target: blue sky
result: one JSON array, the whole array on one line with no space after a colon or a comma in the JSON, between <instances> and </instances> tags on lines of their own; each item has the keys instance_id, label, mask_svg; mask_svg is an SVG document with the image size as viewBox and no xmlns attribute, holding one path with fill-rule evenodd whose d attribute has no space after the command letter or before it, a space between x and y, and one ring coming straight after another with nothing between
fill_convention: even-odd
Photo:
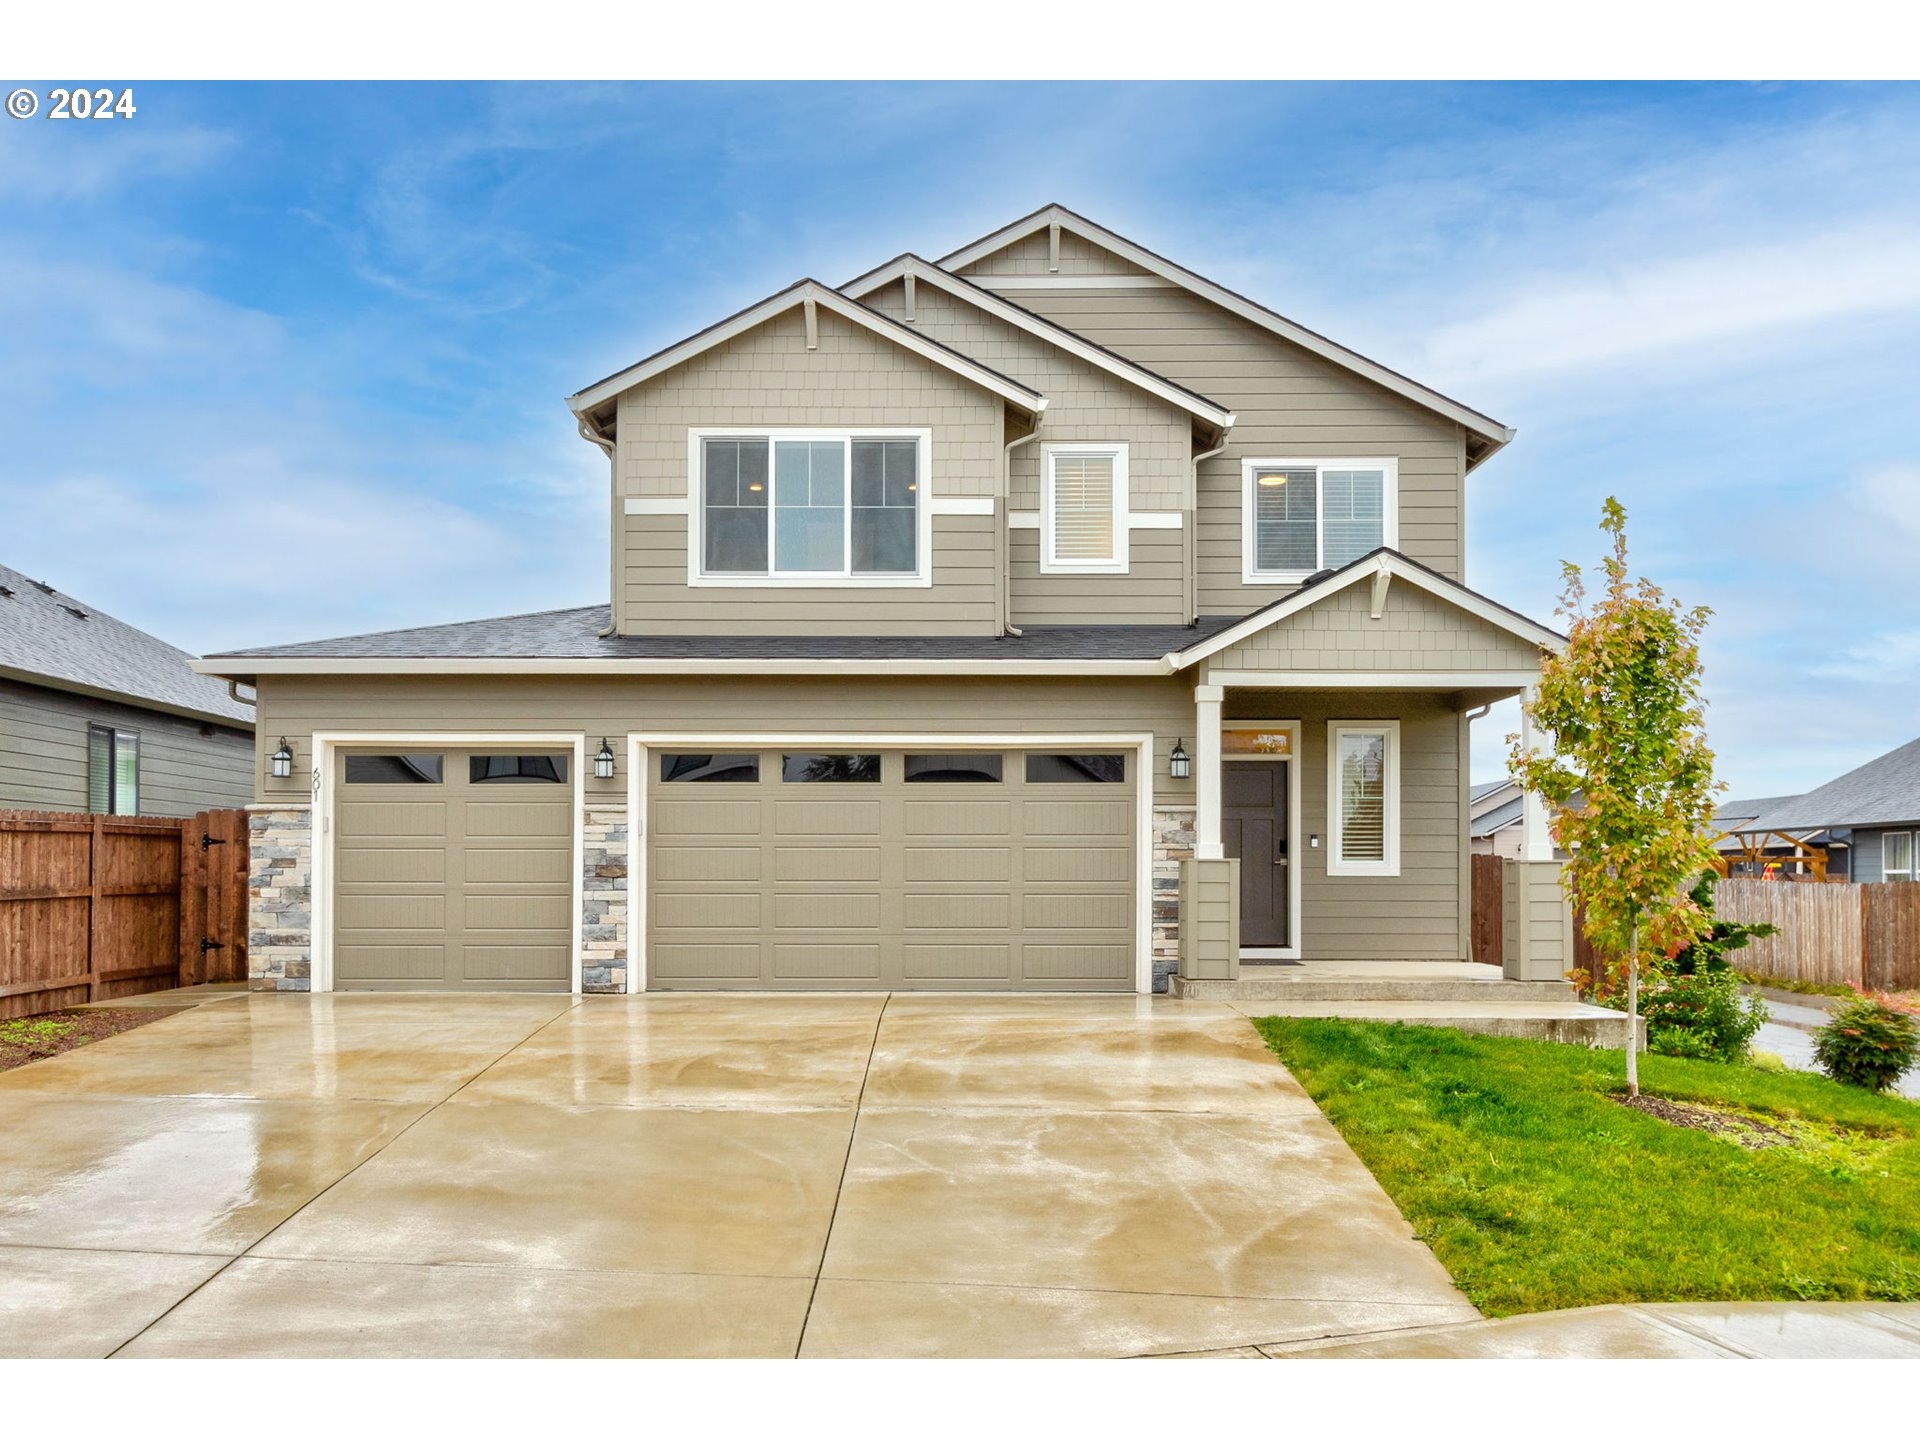
<instances>
[{"instance_id":1,"label":"blue sky","mask_svg":"<svg viewBox=\"0 0 1920 1440\"><path fill-rule=\"evenodd\" d=\"M1470 481L1470 581L1511 604L1550 618L1562 558L1595 559L1599 500L1613 492L1629 506L1637 562L1682 598L1717 609L1707 648L1713 736L1734 793L1798 791L1920 733L1920 89L1911 86L1621 85L138 85L133 121L0 124L0 558L196 651L599 601L606 597L604 460L575 436L561 396L805 274L835 283L907 248L932 257L1055 199L1519 428L1518 440ZM1494 775L1508 713L1476 726L1476 773Z\"/></svg>"}]
</instances>

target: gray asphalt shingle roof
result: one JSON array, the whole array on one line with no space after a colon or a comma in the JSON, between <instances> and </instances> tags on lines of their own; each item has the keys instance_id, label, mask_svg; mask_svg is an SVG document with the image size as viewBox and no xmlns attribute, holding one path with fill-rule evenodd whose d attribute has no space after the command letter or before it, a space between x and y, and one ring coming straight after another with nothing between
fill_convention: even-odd
<instances>
[{"instance_id":1,"label":"gray asphalt shingle roof","mask_svg":"<svg viewBox=\"0 0 1920 1440\"><path fill-rule=\"evenodd\" d=\"M1021 636L601 636L608 623L608 606L593 606L265 647L217 655L215 659L303 658L692 659L976 659L988 660L1107 659L1155 659L1236 623L1239 617L1206 618L1195 625L1029 626Z\"/></svg>"},{"instance_id":2,"label":"gray asphalt shingle roof","mask_svg":"<svg viewBox=\"0 0 1920 1440\"><path fill-rule=\"evenodd\" d=\"M57 688L77 688L124 697L133 704L147 703L246 727L253 725L253 708L232 701L224 681L192 672L189 654L64 592L44 589L34 579L0 564L0 608L0 671Z\"/></svg>"},{"instance_id":3,"label":"gray asphalt shingle roof","mask_svg":"<svg viewBox=\"0 0 1920 1440\"><path fill-rule=\"evenodd\" d=\"M1516 797L1491 809L1482 815L1472 819L1470 829L1473 837L1481 837L1492 834L1521 820L1524 804L1524 796Z\"/></svg>"},{"instance_id":4,"label":"gray asphalt shingle roof","mask_svg":"<svg viewBox=\"0 0 1920 1440\"><path fill-rule=\"evenodd\" d=\"M1801 796L1782 798L1741 829L1799 831L1824 827L1866 826L1920 822L1920 739L1913 740Z\"/></svg>"}]
</instances>

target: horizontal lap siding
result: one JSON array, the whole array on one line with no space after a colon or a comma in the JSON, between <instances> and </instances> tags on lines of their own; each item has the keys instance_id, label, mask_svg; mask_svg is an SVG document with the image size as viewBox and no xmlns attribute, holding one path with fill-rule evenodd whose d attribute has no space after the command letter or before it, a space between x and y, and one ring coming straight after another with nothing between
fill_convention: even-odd
<instances>
[{"instance_id":1,"label":"horizontal lap siding","mask_svg":"<svg viewBox=\"0 0 1920 1440\"><path fill-rule=\"evenodd\" d=\"M1462 787L1460 718L1440 696L1228 690L1225 710L1228 719L1300 719L1302 726L1302 765L1294 776L1300 788L1302 849L1292 862L1301 868L1302 954L1308 960L1465 960L1469 895L1463 859L1467 843ZM1331 836L1327 805L1327 725L1332 720L1398 719L1401 723L1401 873L1397 876L1329 876L1326 872ZM1318 849L1308 846L1306 836L1320 835Z\"/></svg>"},{"instance_id":2,"label":"horizontal lap siding","mask_svg":"<svg viewBox=\"0 0 1920 1440\"><path fill-rule=\"evenodd\" d=\"M993 516L932 516L934 582L931 586L876 589L784 586L772 590L755 587L688 586L688 516L645 514L622 517L621 601L630 633L731 635L744 634L974 635L993 632L997 566Z\"/></svg>"},{"instance_id":3,"label":"horizontal lap siding","mask_svg":"<svg viewBox=\"0 0 1920 1440\"><path fill-rule=\"evenodd\" d=\"M263 801L306 801L314 732L583 732L595 749L601 736L611 737L620 757L614 781L586 780L588 803L625 804L627 777L622 737L632 732L754 733L781 732L914 733L1153 733L1156 737L1155 793L1173 803L1191 803L1192 783L1166 779L1167 755L1177 737L1190 736L1194 711L1190 687L1184 678L993 679L767 677L558 677L534 678L362 676L336 678L283 676L261 678L261 734L291 739L297 756L292 780L263 782Z\"/></svg>"},{"instance_id":4,"label":"horizontal lap siding","mask_svg":"<svg viewBox=\"0 0 1920 1440\"><path fill-rule=\"evenodd\" d=\"M1048 395L1039 439L1012 452L1007 509L1037 513L1041 505L1042 445L1052 443L1125 443L1128 451L1128 504L1133 511L1181 513L1184 525L1190 518L1192 423L1187 413L931 285L916 286L914 328ZM1187 620L1184 575L1186 541L1178 529L1133 533L1129 574L1118 576L1069 576L1040 574L1038 530L1018 530L1010 533L1010 617L1013 624L1183 623ZM896 282L867 297L867 303L900 320L905 316L904 284Z\"/></svg>"},{"instance_id":5,"label":"horizontal lap siding","mask_svg":"<svg viewBox=\"0 0 1920 1440\"><path fill-rule=\"evenodd\" d=\"M1390 585L1380 619L1372 618L1372 582L1363 579L1213 657L1213 669L1379 672L1532 670L1540 664L1541 651L1482 619L1400 580Z\"/></svg>"},{"instance_id":6,"label":"horizontal lap siding","mask_svg":"<svg viewBox=\"0 0 1920 1440\"><path fill-rule=\"evenodd\" d=\"M1319 458L1395 456L1399 463L1400 550L1455 580L1462 578L1464 438L1459 427L1180 288L1018 290L1011 299L1237 412L1227 451L1200 466L1195 539L1200 614L1244 614L1290 592L1290 586L1247 586L1241 580L1242 458ZM992 274L972 265L966 272L991 287Z\"/></svg>"},{"instance_id":7,"label":"horizontal lap siding","mask_svg":"<svg viewBox=\"0 0 1920 1440\"><path fill-rule=\"evenodd\" d=\"M622 395L617 410L617 498L684 498L697 491L688 474L688 430L715 427L914 427L932 430L930 495L991 498L998 492L1004 409L997 396L825 309L818 311L818 349L806 350L803 313L797 307ZM622 516L616 622L623 634L765 634L791 622L810 633L993 633L996 589L993 569L967 557L954 564L944 552L949 540L960 558L977 555L971 528L935 523L933 586L924 588L687 587L686 516ZM673 532L661 520L677 525L682 546L670 555L662 541Z\"/></svg>"},{"instance_id":8,"label":"horizontal lap siding","mask_svg":"<svg viewBox=\"0 0 1920 1440\"><path fill-rule=\"evenodd\" d=\"M212 736L200 735L200 722L103 700L11 682L0 682L0 808L86 811L87 727L94 723L136 732L140 738L140 814L171 817L191 816L201 810L243 805L252 791L253 739L241 732L215 727Z\"/></svg>"}]
</instances>

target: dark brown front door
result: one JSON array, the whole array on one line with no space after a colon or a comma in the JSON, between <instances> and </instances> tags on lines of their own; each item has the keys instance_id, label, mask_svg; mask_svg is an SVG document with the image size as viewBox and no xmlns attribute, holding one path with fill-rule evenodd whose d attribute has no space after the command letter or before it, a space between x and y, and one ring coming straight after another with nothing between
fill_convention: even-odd
<instances>
[{"instance_id":1,"label":"dark brown front door","mask_svg":"<svg viewBox=\"0 0 1920 1440\"><path fill-rule=\"evenodd\" d=\"M1223 763L1222 836L1226 856L1240 859L1241 944L1246 947L1282 947L1289 944L1289 867L1287 822L1289 765L1270 761Z\"/></svg>"}]
</instances>

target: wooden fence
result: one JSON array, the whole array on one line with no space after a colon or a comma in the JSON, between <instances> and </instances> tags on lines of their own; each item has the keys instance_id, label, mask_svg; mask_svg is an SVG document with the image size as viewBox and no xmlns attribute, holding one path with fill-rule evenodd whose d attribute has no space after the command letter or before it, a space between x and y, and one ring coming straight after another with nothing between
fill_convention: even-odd
<instances>
[{"instance_id":1,"label":"wooden fence","mask_svg":"<svg viewBox=\"0 0 1920 1440\"><path fill-rule=\"evenodd\" d=\"M1475 853L1470 856L1470 959L1498 967L1504 965L1504 874L1505 858L1499 855Z\"/></svg>"},{"instance_id":2,"label":"wooden fence","mask_svg":"<svg viewBox=\"0 0 1920 1440\"><path fill-rule=\"evenodd\" d=\"M185 984L245 979L248 849L245 811L206 811L190 820L0 810L0 1019L32 1015L90 1001L114 999Z\"/></svg>"},{"instance_id":3,"label":"wooden fence","mask_svg":"<svg viewBox=\"0 0 1920 1440\"><path fill-rule=\"evenodd\" d=\"M1920 884L1898 882L1867 884L1799 884L1751 879L1727 879L1716 887L1716 913L1721 918L1749 923L1766 922L1779 926L1779 935L1755 940L1732 957L1735 967L1765 976L1829 985L1859 985L1872 989L1920 989Z\"/></svg>"}]
</instances>

